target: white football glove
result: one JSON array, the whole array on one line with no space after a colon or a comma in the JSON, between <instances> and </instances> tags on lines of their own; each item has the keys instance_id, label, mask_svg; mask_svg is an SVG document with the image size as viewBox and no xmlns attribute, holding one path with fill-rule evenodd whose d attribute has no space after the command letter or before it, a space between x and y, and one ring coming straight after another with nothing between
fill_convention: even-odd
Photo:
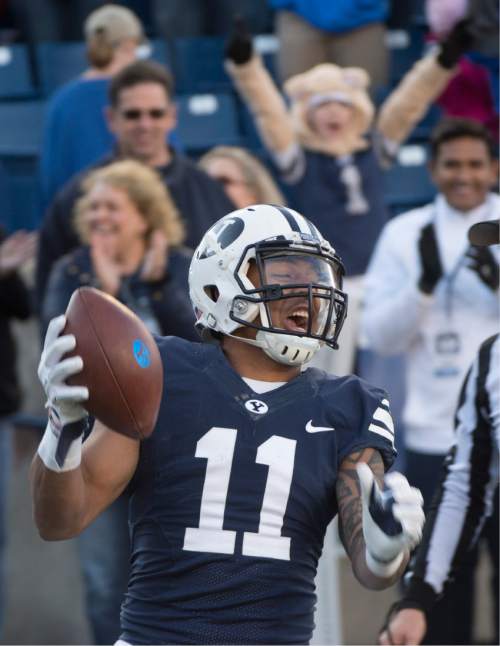
<instances>
[{"instance_id":1,"label":"white football glove","mask_svg":"<svg viewBox=\"0 0 500 646\"><path fill-rule=\"evenodd\" d=\"M87 426L88 413L81 404L89 398L88 388L81 386L69 386L64 382L68 377L81 371L83 367L83 360L77 356L64 359L64 355L75 348L76 342L74 335L59 336L66 324L66 317L62 315L50 321L47 331L38 370L38 376L47 397L46 406L49 410L49 419L46 430L37 452L47 468L58 472L70 470L79 466L81 459L81 448L83 440L83 434Z\"/></svg>"},{"instance_id":2,"label":"white football glove","mask_svg":"<svg viewBox=\"0 0 500 646\"><path fill-rule=\"evenodd\" d=\"M411 550L420 542L425 518L422 506L423 500L421 492L416 488L410 486L406 478L401 474L396 472L387 474L384 479L384 489L381 491L369 466L365 463L359 463L356 468L360 481L362 500L363 532L366 546L366 562L371 571L378 576L385 577L392 576L398 569L403 559L405 550Z\"/></svg>"}]
</instances>

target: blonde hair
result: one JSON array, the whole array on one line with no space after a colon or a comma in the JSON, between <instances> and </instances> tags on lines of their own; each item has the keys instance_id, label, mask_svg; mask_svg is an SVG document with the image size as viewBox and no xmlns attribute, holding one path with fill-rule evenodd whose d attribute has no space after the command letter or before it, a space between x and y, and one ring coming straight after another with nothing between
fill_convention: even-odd
<instances>
[{"instance_id":1,"label":"blonde hair","mask_svg":"<svg viewBox=\"0 0 500 646\"><path fill-rule=\"evenodd\" d=\"M249 186L255 191L255 204L277 204L286 205L285 198L273 179L270 173L260 161L253 155L243 148L230 146L217 146L209 151L199 159L199 164L203 169L208 170L209 162L214 159L228 159L235 162L241 170L246 183Z\"/></svg>"},{"instance_id":2,"label":"blonde hair","mask_svg":"<svg viewBox=\"0 0 500 646\"><path fill-rule=\"evenodd\" d=\"M107 4L93 11L87 18L84 25L84 31L87 48L87 57L91 65L98 69L106 68L112 62L116 48L126 40L135 40L139 44L144 37L142 24L134 13L125 7L114 4Z\"/></svg>"},{"instance_id":3,"label":"blonde hair","mask_svg":"<svg viewBox=\"0 0 500 646\"><path fill-rule=\"evenodd\" d=\"M185 229L178 211L173 202L169 192L162 180L154 170L134 160L126 160L116 162L93 171L82 182L83 195L76 203L74 213L76 229L83 243L88 243L88 230L84 216L89 206L89 193L99 182L122 191L127 195L148 225L146 236L147 240L154 230L162 230L166 237L170 246L179 246L185 238Z\"/></svg>"}]
</instances>

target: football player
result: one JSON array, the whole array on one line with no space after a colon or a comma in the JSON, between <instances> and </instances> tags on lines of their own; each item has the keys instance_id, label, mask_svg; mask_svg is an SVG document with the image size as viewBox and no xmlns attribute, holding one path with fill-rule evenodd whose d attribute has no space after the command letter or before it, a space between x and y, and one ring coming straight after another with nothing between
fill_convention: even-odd
<instances>
[{"instance_id":1,"label":"football player","mask_svg":"<svg viewBox=\"0 0 500 646\"><path fill-rule=\"evenodd\" d=\"M256 205L227 214L206 233L194 255L189 276L191 297L203 343L193 343L174 337L156 337L166 374L157 424L151 437L141 443L110 430L98 421L84 444L86 388L66 385L66 378L82 369L81 357L63 358L76 345L73 335L62 335L64 316L50 322L38 372L48 398L49 423L32 465L34 516L41 536L49 541L69 538L79 533L129 485L132 491L130 509L132 560L128 591L122 607L122 640L130 644L175 643L291 644L308 642L312 634L315 600L314 579L327 525L338 512L342 540L358 581L372 589L382 589L397 581L407 562L409 552L420 540L423 517L421 496L400 474L383 475L394 459L394 429L386 393L353 376L338 378L304 366L323 344L335 348L347 312L347 296L342 290L343 263L313 224L295 211L278 206Z\"/></svg>"}]
</instances>

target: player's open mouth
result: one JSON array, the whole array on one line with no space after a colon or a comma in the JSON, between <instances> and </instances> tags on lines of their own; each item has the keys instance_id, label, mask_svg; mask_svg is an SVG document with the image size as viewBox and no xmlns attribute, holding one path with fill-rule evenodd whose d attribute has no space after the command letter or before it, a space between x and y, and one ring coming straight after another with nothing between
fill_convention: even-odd
<instances>
[{"instance_id":1,"label":"player's open mouth","mask_svg":"<svg viewBox=\"0 0 500 646\"><path fill-rule=\"evenodd\" d=\"M301 309L294 310L294 311L286 317L284 323L285 329L291 332L298 332L303 333L307 332L309 316L308 309Z\"/></svg>"}]
</instances>

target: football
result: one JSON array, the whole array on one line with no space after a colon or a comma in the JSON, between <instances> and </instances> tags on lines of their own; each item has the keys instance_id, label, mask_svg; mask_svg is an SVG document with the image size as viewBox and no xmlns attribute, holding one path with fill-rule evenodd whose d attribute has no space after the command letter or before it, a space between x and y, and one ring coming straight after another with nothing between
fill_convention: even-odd
<instances>
[{"instance_id":1,"label":"football","mask_svg":"<svg viewBox=\"0 0 500 646\"><path fill-rule=\"evenodd\" d=\"M80 355L83 360L83 370L66 381L71 385L83 385L89 388L89 399L85 404L85 409L112 430L136 439L144 439L152 433L157 419L163 387L163 368L158 348L152 336L142 321L128 308L111 296L91 287L81 287L74 292L66 310L67 321L64 334L74 334L77 347L68 355Z\"/></svg>"}]
</instances>

